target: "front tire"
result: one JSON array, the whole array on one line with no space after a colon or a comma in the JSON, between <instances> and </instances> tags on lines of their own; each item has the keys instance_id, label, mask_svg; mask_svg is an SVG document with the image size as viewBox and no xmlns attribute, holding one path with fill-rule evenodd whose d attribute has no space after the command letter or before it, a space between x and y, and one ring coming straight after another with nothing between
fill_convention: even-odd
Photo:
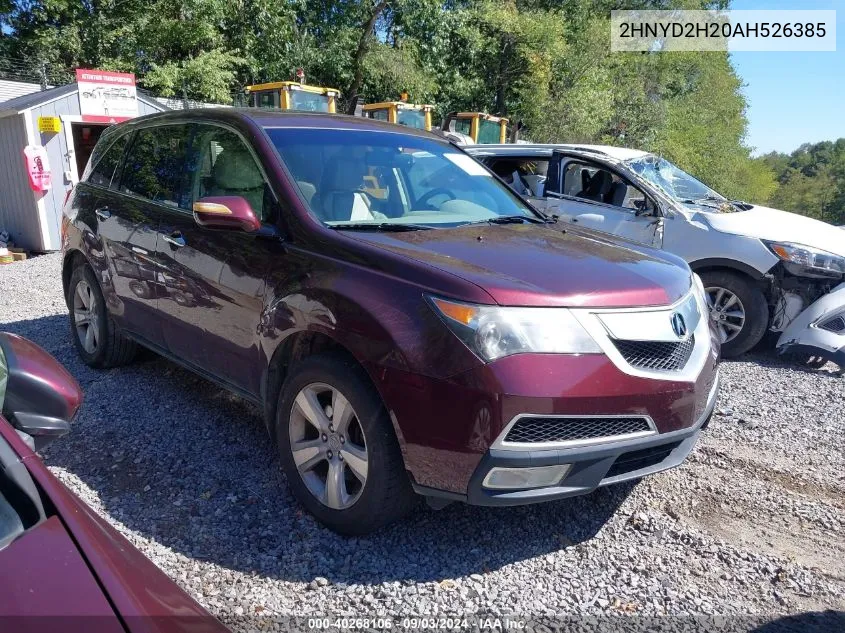
<instances>
[{"instance_id":1,"label":"front tire","mask_svg":"<svg viewBox=\"0 0 845 633\"><path fill-rule=\"evenodd\" d=\"M369 533L401 518L412 509L415 499L388 413L363 369L352 360L336 355L322 354L308 358L294 365L280 393L276 425L276 434L282 465L292 492L299 502L324 525L341 534L358 535Z\"/></svg>"},{"instance_id":2,"label":"front tire","mask_svg":"<svg viewBox=\"0 0 845 633\"><path fill-rule=\"evenodd\" d=\"M760 342L767 330L769 319L769 308L764 294L750 279L732 272L719 270L700 273L710 309L710 318L715 321L722 343L722 355L729 358L738 356L748 351Z\"/></svg>"},{"instance_id":3,"label":"front tire","mask_svg":"<svg viewBox=\"0 0 845 633\"><path fill-rule=\"evenodd\" d=\"M137 352L137 344L118 330L107 310L104 298L95 274L87 263L73 269L69 285L67 302L70 310L70 326L72 339L79 355L86 364L94 368L107 368L127 364L133 360Z\"/></svg>"}]
</instances>

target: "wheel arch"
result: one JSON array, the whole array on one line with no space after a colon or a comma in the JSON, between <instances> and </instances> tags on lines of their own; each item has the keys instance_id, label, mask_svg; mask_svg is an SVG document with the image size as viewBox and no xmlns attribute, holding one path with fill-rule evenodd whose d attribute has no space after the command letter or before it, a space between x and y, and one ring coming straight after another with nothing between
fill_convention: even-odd
<instances>
[{"instance_id":1,"label":"wheel arch","mask_svg":"<svg viewBox=\"0 0 845 633\"><path fill-rule=\"evenodd\" d=\"M439 317L424 300L423 293L415 284L381 275L374 281L369 274L349 276L335 274L310 276L307 286L271 285L270 298L260 320L258 344L262 361L256 387L264 411L265 421L270 431L275 423L278 392L292 364L309 355L331 350L346 356L363 368L389 412L395 404L384 383L385 373L393 370L445 377L458 374L474 367L480 361L464 346L456 346L454 335L446 329ZM395 432L401 438L400 423L391 416Z\"/></svg>"},{"instance_id":2,"label":"wheel arch","mask_svg":"<svg viewBox=\"0 0 845 633\"><path fill-rule=\"evenodd\" d=\"M336 338L323 331L310 329L292 332L277 345L264 372L261 383L261 398L265 423L271 437L275 437L274 429L279 394L291 367L298 361L313 355L328 352L344 357L362 367L366 371L366 366L350 349Z\"/></svg>"},{"instance_id":3,"label":"wheel arch","mask_svg":"<svg viewBox=\"0 0 845 633\"><path fill-rule=\"evenodd\" d=\"M78 249L73 249L66 252L63 258L61 274L62 278L63 296L67 305L68 299L68 292L70 280L74 270L81 265L88 263L88 259L82 251Z\"/></svg>"},{"instance_id":4,"label":"wheel arch","mask_svg":"<svg viewBox=\"0 0 845 633\"><path fill-rule=\"evenodd\" d=\"M689 263L690 269L697 274L704 272L716 270L724 270L745 275L755 282L761 281L764 277L766 273L740 261L724 258L707 258L698 260Z\"/></svg>"}]
</instances>

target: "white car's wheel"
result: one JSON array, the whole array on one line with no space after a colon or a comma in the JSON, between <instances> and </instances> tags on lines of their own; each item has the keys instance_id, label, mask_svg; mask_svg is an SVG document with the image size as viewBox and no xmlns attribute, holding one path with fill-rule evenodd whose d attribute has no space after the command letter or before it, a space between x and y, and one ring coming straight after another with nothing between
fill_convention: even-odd
<instances>
[{"instance_id":1,"label":"white car's wheel","mask_svg":"<svg viewBox=\"0 0 845 633\"><path fill-rule=\"evenodd\" d=\"M722 355L726 357L734 357L749 351L762 339L768 326L769 310L764 294L751 279L730 271L717 270L700 273L707 297L710 317L714 322L722 343Z\"/></svg>"}]
</instances>

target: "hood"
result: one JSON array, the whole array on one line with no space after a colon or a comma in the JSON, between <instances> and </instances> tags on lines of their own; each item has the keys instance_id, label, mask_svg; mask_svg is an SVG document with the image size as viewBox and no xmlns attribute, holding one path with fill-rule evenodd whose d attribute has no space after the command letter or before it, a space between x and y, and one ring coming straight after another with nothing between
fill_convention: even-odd
<instances>
[{"instance_id":1,"label":"hood","mask_svg":"<svg viewBox=\"0 0 845 633\"><path fill-rule=\"evenodd\" d=\"M94 576L59 518L54 516L31 528L0 552L0 612L0 617L4 616L13 621L18 620L19 624L11 627L35 633L57 631L56 622L64 622L71 625L58 627L60 629L82 630L88 628L105 633L124 633L124 629ZM74 619L81 624L73 625Z\"/></svg>"},{"instance_id":2,"label":"hood","mask_svg":"<svg viewBox=\"0 0 845 633\"><path fill-rule=\"evenodd\" d=\"M482 288L501 306L620 307L668 305L681 298L691 287L690 271L681 260L649 249L639 249L553 226L523 225L474 225L448 229L437 229L398 233L378 232L344 232L351 238L371 244L460 277Z\"/></svg>"},{"instance_id":3,"label":"hood","mask_svg":"<svg viewBox=\"0 0 845 633\"><path fill-rule=\"evenodd\" d=\"M841 231L836 231L834 226L821 221L793 213L755 205L750 210L731 213L701 213L712 227L720 232L743 235L774 241L789 242L817 248L845 257L845 234Z\"/></svg>"}]
</instances>

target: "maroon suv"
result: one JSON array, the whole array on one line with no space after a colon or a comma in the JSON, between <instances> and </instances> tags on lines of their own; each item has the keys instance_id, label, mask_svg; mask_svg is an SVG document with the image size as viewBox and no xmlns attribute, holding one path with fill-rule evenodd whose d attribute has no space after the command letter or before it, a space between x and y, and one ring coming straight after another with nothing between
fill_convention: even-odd
<instances>
[{"instance_id":1,"label":"maroon suv","mask_svg":"<svg viewBox=\"0 0 845 633\"><path fill-rule=\"evenodd\" d=\"M401 516L414 502L414 490L438 504L451 500L490 505L518 504L567 497L678 465L689 452L712 411L717 389L718 344L711 330L701 286L681 259L566 229L532 209L486 169L456 147L428 133L360 118L312 114L204 110L153 115L115 126L104 134L65 209L63 277L74 343L85 362L96 368L129 363L140 343L263 407L269 433L277 442L290 487L302 504L328 526L345 533L365 533Z\"/></svg>"}]
</instances>

